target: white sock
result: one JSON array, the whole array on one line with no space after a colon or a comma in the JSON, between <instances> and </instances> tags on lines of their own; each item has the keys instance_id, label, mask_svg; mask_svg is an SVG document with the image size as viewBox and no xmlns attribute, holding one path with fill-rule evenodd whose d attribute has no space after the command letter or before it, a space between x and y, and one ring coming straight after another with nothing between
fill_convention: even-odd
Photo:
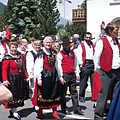
<instances>
[{"instance_id":1,"label":"white sock","mask_svg":"<svg viewBox=\"0 0 120 120\"><path fill-rule=\"evenodd\" d=\"M39 110L39 107L37 106L35 106L35 110Z\"/></svg>"},{"instance_id":2,"label":"white sock","mask_svg":"<svg viewBox=\"0 0 120 120\"><path fill-rule=\"evenodd\" d=\"M17 108L11 108L11 112L12 111L14 116L17 117L18 115Z\"/></svg>"},{"instance_id":3,"label":"white sock","mask_svg":"<svg viewBox=\"0 0 120 120\"><path fill-rule=\"evenodd\" d=\"M18 115L18 113L13 113L13 114L16 118Z\"/></svg>"}]
</instances>

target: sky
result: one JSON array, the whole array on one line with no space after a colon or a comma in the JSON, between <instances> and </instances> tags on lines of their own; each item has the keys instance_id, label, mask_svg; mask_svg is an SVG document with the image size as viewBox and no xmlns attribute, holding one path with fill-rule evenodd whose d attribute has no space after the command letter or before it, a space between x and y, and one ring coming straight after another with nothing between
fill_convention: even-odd
<instances>
[{"instance_id":1,"label":"sky","mask_svg":"<svg viewBox=\"0 0 120 120\"><path fill-rule=\"evenodd\" d=\"M64 0L62 0L63 1L63 3L59 3L59 2L57 2L57 7L58 7L58 9L60 11L60 16L64 18L69 20L72 21L72 9L76 9L78 8L77 5L81 5L84 0L70 0L72 3L67 2L67 0L65 0L65 2L64 2ZM7 5L7 2L8 0L0 0L0 2L2 2L3 4ZM58 1L59 1L59 0ZM64 4L65 3L65 4Z\"/></svg>"}]
</instances>

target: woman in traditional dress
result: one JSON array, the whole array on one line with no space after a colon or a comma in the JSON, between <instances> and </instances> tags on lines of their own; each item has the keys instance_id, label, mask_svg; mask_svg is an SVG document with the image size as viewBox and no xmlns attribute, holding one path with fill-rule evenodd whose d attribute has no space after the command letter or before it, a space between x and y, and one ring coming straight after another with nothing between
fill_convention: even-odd
<instances>
[{"instance_id":1,"label":"woman in traditional dress","mask_svg":"<svg viewBox=\"0 0 120 120\"><path fill-rule=\"evenodd\" d=\"M44 44L43 51L42 55L41 55L36 59L34 69L34 74L36 79L36 83L34 95L33 100L33 105L38 106L39 106L38 114L38 118L43 118L43 116L42 109L47 108L52 108L53 112L53 114L52 114L54 118L58 119L60 118L57 112L57 108L59 105L59 99L60 101L59 92L59 86L58 75L55 66L56 58L55 60L56 54L57 54L55 50L51 49L52 43L52 38L48 36L44 38L43 43Z\"/></svg>"},{"instance_id":2,"label":"woman in traditional dress","mask_svg":"<svg viewBox=\"0 0 120 120\"><path fill-rule=\"evenodd\" d=\"M56 40L53 44L53 49L58 53L59 52L61 47L59 42L57 41Z\"/></svg>"},{"instance_id":3,"label":"woman in traditional dress","mask_svg":"<svg viewBox=\"0 0 120 120\"><path fill-rule=\"evenodd\" d=\"M28 78L28 76L24 66L24 61L22 56L21 55L20 53L18 56L17 52L17 48L18 46L17 42L10 42L9 46L10 50L10 53L6 54L3 59L2 64L2 74L3 84L10 90L13 95L13 100L5 104L5 108L8 109L6 108L11 108L10 113L11 117L12 117L18 120L21 120L21 118L17 111L17 107L21 107L24 106L24 80Z\"/></svg>"}]
</instances>

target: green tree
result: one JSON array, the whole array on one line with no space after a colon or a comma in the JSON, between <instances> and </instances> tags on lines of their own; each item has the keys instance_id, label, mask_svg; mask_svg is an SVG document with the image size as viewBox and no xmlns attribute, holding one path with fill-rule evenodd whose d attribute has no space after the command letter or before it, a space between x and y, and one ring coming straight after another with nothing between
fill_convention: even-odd
<instances>
[{"instance_id":1,"label":"green tree","mask_svg":"<svg viewBox=\"0 0 120 120\"><path fill-rule=\"evenodd\" d=\"M57 29L56 26L60 19L59 20L60 14L56 6L57 0L37 0L38 4L38 8L39 12L38 11L37 17L39 21L39 32L40 34L49 35L55 35L57 33Z\"/></svg>"},{"instance_id":2,"label":"green tree","mask_svg":"<svg viewBox=\"0 0 120 120\"><path fill-rule=\"evenodd\" d=\"M0 30L1 32L2 28L4 25L2 18L2 16L5 6L3 3L0 3Z\"/></svg>"},{"instance_id":3,"label":"green tree","mask_svg":"<svg viewBox=\"0 0 120 120\"><path fill-rule=\"evenodd\" d=\"M1 17L1 21L2 21L4 26L9 24L8 21L12 16L13 12L12 9L15 5L14 2L15 4L16 0L8 0L7 4L4 9L3 13Z\"/></svg>"},{"instance_id":4,"label":"green tree","mask_svg":"<svg viewBox=\"0 0 120 120\"><path fill-rule=\"evenodd\" d=\"M75 34L75 33L79 34L80 38L80 40L83 40L84 35L86 31L86 25L84 24L78 23L74 23L70 25L68 24L66 24L65 28L67 32L71 33L71 35Z\"/></svg>"},{"instance_id":5,"label":"green tree","mask_svg":"<svg viewBox=\"0 0 120 120\"><path fill-rule=\"evenodd\" d=\"M0 17L2 15L4 10L5 6L4 4L0 2Z\"/></svg>"},{"instance_id":6,"label":"green tree","mask_svg":"<svg viewBox=\"0 0 120 120\"><path fill-rule=\"evenodd\" d=\"M86 30L86 24L77 23L73 23L71 24L67 23L64 27L62 26L58 26L58 34L57 34L60 38L61 40L64 36L68 36L68 37L72 36L72 35L77 33L78 34L79 34L81 42L84 38L84 37Z\"/></svg>"},{"instance_id":7,"label":"green tree","mask_svg":"<svg viewBox=\"0 0 120 120\"><path fill-rule=\"evenodd\" d=\"M86 0L84 0L82 4L81 3L81 8L84 9L85 13L85 21L86 19L86 15L87 13L86 6L87 8L86 4L87 6Z\"/></svg>"},{"instance_id":8,"label":"green tree","mask_svg":"<svg viewBox=\"0 0 120 120\"><path fill-rule=\"evenodd\" d=\"M27 37L33 36L32 35L34 31L33 31L37 25L37 20L35 16L37 12L37 6L35 0L18 0L14 3L15 5L12 9L13 12L12 17L8 22L9 22L9 27L12 33L21 34L25 35Z\"/></svg>"},{"instance_id":9,"label":"green tree","mask_svg":"<svg viewBox=\"0 0 120 120\"><path fill-rule=\"evenodd\" d=\"M56 27L58 22L59 22L59 18L60 14L56 6L57 0L8 0L8 3L4 11L4 13L2 17L2 21L3 20L5 25L9 25L9 27L12 33L18 34L22 34L28 37L33 36L37 38L42 35L53 35L57 33L57 31Z\"/></svg>"}]
</instances>

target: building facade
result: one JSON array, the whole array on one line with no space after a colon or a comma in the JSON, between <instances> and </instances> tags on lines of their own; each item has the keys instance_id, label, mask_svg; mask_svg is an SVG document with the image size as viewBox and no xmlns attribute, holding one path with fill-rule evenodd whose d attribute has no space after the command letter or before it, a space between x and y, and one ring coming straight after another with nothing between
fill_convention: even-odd
<instances>
[{"instance_id":1,"label":"building facade","mask_svg":"<svg viewBox=\"0 0 120 120\"><path fill-rule=\"evenodd\" d=\"M120 28L120 13L119 14L120 8L120 0L87 0L87 13L86 17L87 25L87 31L89 31L93 34L93 38L94 36L96 40L97 39L100 37L98 37L100 33L100 26L103 20L104 21L106 26L107 24L107 23L111 22L115 22ZM119 30L119 38L120 36L120 29Z\"/></svg>"},{"instance_id":2,"label":"building facade","mask_svg":"<svg viewBox=\"0 0 120 120\"><path fill-rule=\"evenodd\" d=\"M76 5L79 7L76 9L72 9L72 22L75 23L84 23L84 25L86 21L85 20L85 10L83 8L82 9L80 5Z\"/></svg>"}]
</instances>

